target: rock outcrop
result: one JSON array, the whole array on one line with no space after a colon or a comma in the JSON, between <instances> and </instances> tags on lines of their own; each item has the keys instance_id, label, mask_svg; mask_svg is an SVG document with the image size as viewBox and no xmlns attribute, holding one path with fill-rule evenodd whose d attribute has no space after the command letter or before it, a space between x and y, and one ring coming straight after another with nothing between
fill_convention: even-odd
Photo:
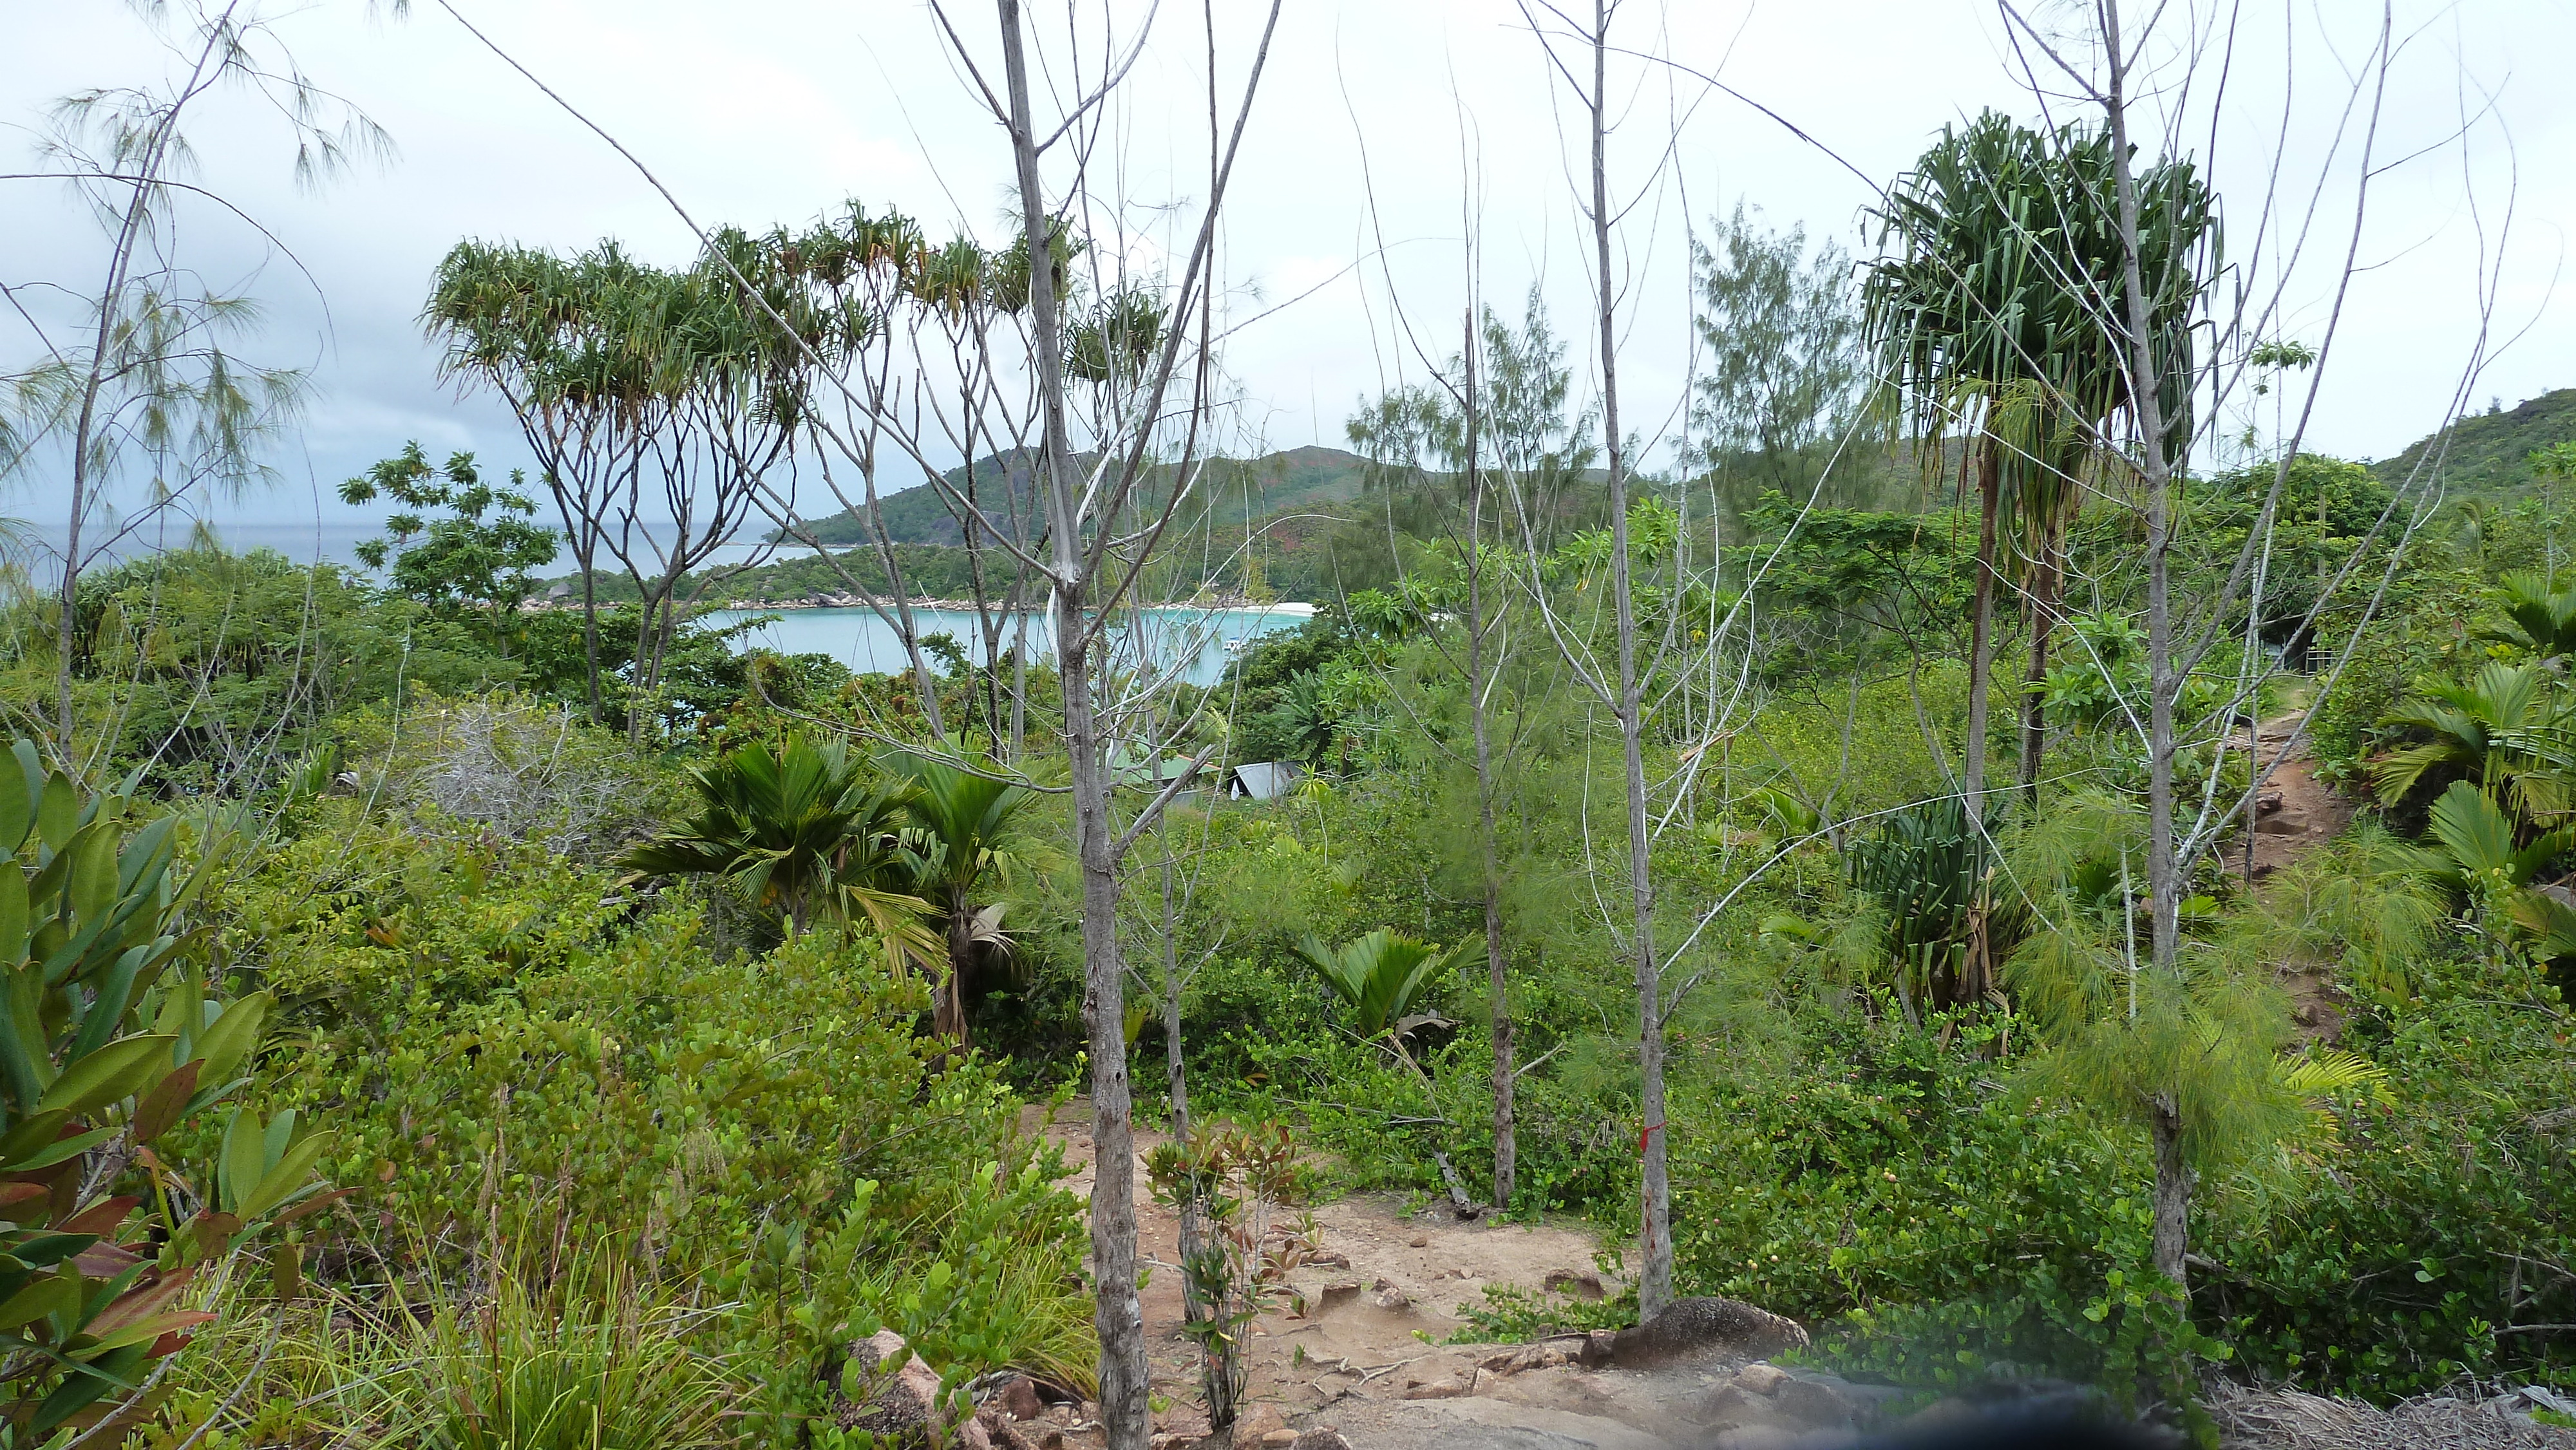
<instances>
[{"instance_id":1,"label":"rock outcrop","mask_svg":"<svg viewBox=\"0 0 2576 1450\"><path fill-rule=\"evenodd\" d=\"M1809 1336L1798 1323L1741 1301L1717 1297L1681 1299L1642 1324L1617 1333L1611 1345L1611 1362L1622 1369L1647 1369L1705 1360L1755 1360L1809 1345Z\"/></svg>"}]
</instances>

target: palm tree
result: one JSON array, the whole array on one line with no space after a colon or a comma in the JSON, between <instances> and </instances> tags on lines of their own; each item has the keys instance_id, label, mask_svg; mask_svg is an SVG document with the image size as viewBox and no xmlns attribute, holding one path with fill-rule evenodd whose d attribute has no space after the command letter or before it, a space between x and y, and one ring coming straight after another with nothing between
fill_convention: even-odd
<instances>
[{"instance_id":1,"label":"palm tree","mask_svg":"<svg viewBox=\"0 0 2576 1450\"><path fill-rule=\"evenodd\" d=\"M821 746L793 735L780 746L754 741L689 772L701 802L699 811L674 830L632 847L621 859L630 881L655 876L709 875L740 880L758 905L785 913L791 933L801 933L817 919L847 928L863 920L885 941L890 963L936 960L942 945L922 922L929 905L903 889L909 876L899 840L907 792L901 784L872 781L837 740Z\"/></svg>"},{"instance_id":2,"label":"palm tree","mask_svg":"<svg viewBox=\"0 0 2576 1450\"><path fill-rule=\"evenodd\" d=\"M2509 644L2532 655L2539 663L2548 664L2576 654L2576 586L2560 588L2552 576L2540 571L2516 571L2505 574L2498 585L2498 601L2506 620L2501 626L2479 632L2481 637Z\"/></svg>"},{"instance_id":3,"label":"palm tree","mask_svg":"<svg viewBox=\"0 0 2576 1450\"><path fill-rule=\"evenodd\" d=\"M2559 827L2521 845L2516 824L2491 797L2464 780L2451 783L2429 812L2427 835L2432 845L2424 852L2425 874L2462 895L2487 940L2495 947L2520 936L2541 961L2576 953L2576 914L2563 902L2531 887L2540 870L2576 848L2576 827Z\"/></svg>"},{"instance_id":4,"label":"palm tree","mask_svg":"<svg viewBox=\"0 0 2576 1450\"><path fill-rule=\"evenodd\" d=\"M1465 961L1480 948L1472 941L1447 949L1382 928L1337 947L1310 933L1291 945L1295 954L1315 969L1352 1010L1354 1025L1363 1037L1374 1039L1396 1031L1409 1008L1440 975Z\"/></svg>"},{"instance_id":5,"label":"palm tree","mask_svg":"<svg viewBox=\"0 0 2576 1450\"><path fill-rule=\"evenodd\" d=\"M900 800L911 825L903 832L901 849L915 891L942 921L948 969L934 997L934 1027L942 1035L963 1046L969 1039L967 1004L974 994L978 964L985 955L1008 952L1012 944L1001 928L1003 904L975 902L988 878L1006 879L1022 859L1007 846L1015 817L1038 796L1031 788L1009 782L989 756L964 757L962 763L909 751L886 756L886 770L906 783Z\"/></svg>"},{"instance_id":6,"label":"palm tree","mask_svg":"<svg viewBox=\"0 0 2576 1450\"><path fill-rule=\"evenodd\" d=\"M2467 779L2507 802L2526 820L2537 822L2565 814L2572 804L2567 731L2571 712L2559 677L2541 665L2490 662L2466 685L2430 680L2418 682L2416 695L2402 702L2386 716L2384 722L2418 731L2429 737L2385 754L2374 766L2380 803L2391 806L2421 785L2435 779Z\"/></svg>"}]
</instances>

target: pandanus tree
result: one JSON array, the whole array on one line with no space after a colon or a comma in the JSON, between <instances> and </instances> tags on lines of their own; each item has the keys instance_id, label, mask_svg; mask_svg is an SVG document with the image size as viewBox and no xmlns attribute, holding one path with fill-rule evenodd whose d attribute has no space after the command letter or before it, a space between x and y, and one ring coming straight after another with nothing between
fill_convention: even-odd
<instances>
[{"instance_id":1,"label":"pandanus tree","mask_svg":"<svg viewBox=\"0 0 2576 1450\"><path fill-rule=\"evenodd\" d=\"M882 939L890 961L936 962L945 957L941 942L922 921L928 905L912 893L901 844L906 794L901 784L877 780L836 741L821 745L792 736L779 746L760 741L740 746L689 772L700 809L675 829L631 848L621 859L630 881L660 876L708 876L738 880L758 905L781 913L794 933L820 922L848 928L863 923Z\"/></svg>"},{"instance_id":2,"label":"pandanus tree","mask_svg":"<svg viewBox=\"0 0 2576 1450\"><path fill-rule=\"evenodd\" d=\"M988 757L965 757L957 761L911 752L897 752L885 759L889 775L903 782L902 805L910 824L900 835L900 848L915 891L942 921L947 972L934 997L934 1025L940 1034L961 1045L970 1039L968 1011L977 992L984 962L1012 948L1002 928L1002 903L979 900L993 883L1005 880L1025 859L1012 843L1015 821L1038 793L1001 777L999 765Z\"/></svg>"},{"instance_id":3,"label":"pandanus tree","mask_svg":"<svg viewBox=\"0 0 2576 1450\"><path fill-rule=\"evenodd\" d=\"M1983 801L1996 589L2008 564L2025 593L2031 634L2022 728L2021 777L2025 793L2035 791L2045 742L2039 694L2062 593L2066 534L2093 479L2118 463L2121 429L2137 423L2123 350L2122 246L2110 136L2080 123L2038 132L1990 111L1962 130L1946 130L1874 212L1884 253L1864 276L1865 332L1916 433L1927 468L1956 455L1962 495L1974 487L1979 521L1970 635L1970 699L1962 794ZM2149 327L2161 361L2157 415L2169 441L2190 437L2190 410L2179 380L2190 375L2191 320L2201 286L2189 263L2216 226L2210 193L2190 162L2171 159L2139 177L2141 261L2154 289Z\"/></svg>"},{"instance_id":4,"label":"pandanus tree","mask_svg":"<svg viewBox=\"0 0 2576 1450\"><path fill-rule=\"evenodd\" d=\"M814 371L802 396L812 475L842 514L859 523L886 582L874 587L828 550L817 526L774 490L763 502L783 537L804 544L885 622L904 646L931 735L951 730L882 506L882 494L918 481L939 501L960 530L986 661L999 659L1004 629L1019 626L1015 654L1024 668L1042 527L1031 494L1038 442L1029 372L1032 249L1023 241L989 249L966 237L934 245L916 221L896 211L874 212L855 202L801 231L775 231L743 250L736 269L777 303ZM1160 340L1157 303L1136 292L1073 333L1057 363L1077 378L1106 369ZM1016 754L1024 723L1017 699L1006 727L998 687L988 676L982 702L987 727ZM1061 292L1080 247L1060 221L1049 228L1050 278ZM985 496L998 474L1002 497Z\"/></svg>"},{"instance_id":5,"label":"pandanus tree","mask_svg":"<svg viewBox=\"0 0 2576 1450\"><path fill-rule=\"evenodd\" d=\"M1890 816L1871 838L1854 842L1847 857L1850 879L1879 909L1878 948L1891 967L1900 1008L1917 1023L1934 1011L1975 1006L2000 998L2001 966L2031 929L2028 906L2000 870L1992 832L1998 812L1982 823L1971 817L1965 797L1951 796L1925 802Z\"/></svg>"},{"instance_id":6,"label":"pandanus tree","mask_svg":"<svg viewBox=\"0 0 2576 1450\"><path fill-rule=\"evenodd\" d=\"M644 270L611 241L570 260L532 247L465 241L452 248L439 266L420 321L442 350L440 376L462 389L489 388L503 399L520 425L563 528L565 544L581 576L586 688L590 717L601 719L602 701L596 582L599 556L615 498L642 466L646 444L641 384L623 336L617 300L631 291Z\"/></svg>"},{"instance_id":7,"label":"pandanus tree","mask_svg":"<svg viewBox=\"0 0 2576 1450\"><path fill-rule=\"evenodd\" d=\"M774 286L747 300L732 280L753 245L730 231L716 237L702 266L678 271L638 263L611 241L571 258L519 246L463 241L442 261L421 320L443 347L442 374L462 387L489 387L508 403L534 455L582 579L587 686L594 719L601 709L596 580L603 548L632 579L640 595L631 690L640 702L654 693L679 609L712 581L697 572L739 533L756 509L765 476L791 452L804 416L806 350L796 331L806 315L789 289ZM640 713L630 710L630 731L640 730Z\"/></svg>"}]
</instances>

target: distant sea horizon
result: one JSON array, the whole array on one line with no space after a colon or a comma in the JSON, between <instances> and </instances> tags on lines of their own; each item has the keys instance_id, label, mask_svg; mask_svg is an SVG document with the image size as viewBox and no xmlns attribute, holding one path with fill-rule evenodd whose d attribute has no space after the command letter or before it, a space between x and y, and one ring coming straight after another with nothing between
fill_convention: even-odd
<instances>
[{"instance_id":1,"label":"distant sea horizon","mask_svg":"<svg viewBox=\"0 0 2576 1450\"><path fill-rule=\"evenodd\" d=\"M300 565L327 563L364 571L357 549L360 544L385 535L383 520L322 520L234 519L204 521L204 528L227 549L238 554L269 549ZM110 549L108 562L118 562L186 546L200 525L198 521L175 515L149 523ZM34 541L31 563L37 576L55 573L68 538L67 523L55 520L27 524ZM755 541L726 545L717 552L716 563L735 563L766 550L781 558L802 555L803 549L779 549ZM568 554L559 556L555 564L540 573L548 577L569 577L573 572ZM84 551L88 551L96 529L85 530Z\"/></svg>"}]
</instances>

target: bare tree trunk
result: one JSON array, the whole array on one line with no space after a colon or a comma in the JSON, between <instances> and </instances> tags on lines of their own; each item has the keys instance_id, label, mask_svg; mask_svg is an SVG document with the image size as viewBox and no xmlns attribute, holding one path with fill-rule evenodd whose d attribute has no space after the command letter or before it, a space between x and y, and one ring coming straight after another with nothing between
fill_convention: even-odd
<instances>
[{"instance_id":1,"label":"bare tree trunk","mask_svg":"<svg viewBox=\"0 0 2576 1450\"><path fill-rule=\"evenodd\" d=\"M1515 1034L1508 992L1508 964L1502 926L1495 803L1496 785L1487 708L1488 692L1486 645L1489 628L1483 598L1485 556L1482 547L1482 508L1486 483L1478 459L1480 415L1475 366L1475 316L1472 306L1467 313L1463 385L1464 462L1468 488L1468 597L1467 678L1478 798L1480 866L1491 1024L1494 1153L1493 1192L1496 1208L1509 1213L1516 1188Z\"/></svg>"},{"instance_id":2,"label":"bare tree trunk","mask_svg":"<svg viewBox=\"0 0 2576 1450\"><path fill-rule=\"evenodd\" d=\"M1973 820L1983 820L1993 647L1992 643L2000 480L1999 460L1990 441L1981 445L1978 466L1979 488L1979 531L1973 595L1968 716L1961 788Z\"/></svg>"},{"instance_id":3,"label":"bare tree trunk","mask_svg":"<svg viewBox=\"0 0 2576 1450\"><path fill-rule=\"evenodd\" d=\"M2130 392L2140 431L2147 514L2149 696L2149 878L2152 966L2158 973L2173 973L2178 963L2180 878L2174 827L2175 704L2179 686L2175 667L2170 572L2172 537L2171 480L2160 394L2161 375L2152 337L2140 249L2140 206L2131 157L2125 103L2126 67L2116 0L2099 0L2109 73L2106 106L2112 137L2131 373ZM2186 1303L2188 1228L2192 1183L2180 1145L2185 1126L2178 1105L2168 1090L2153 1105L2156 1152L2154 1235L2156 1265Z\"/></svg>"},{"instance_id":4,"label":"bare tree trunk","mask_svg":"<svg viewBox=\"0 0 2576 1450\"><path fill-rule=\"evenodd\" d=\"M2043 544L2043 556L2034 570L2029 605L2031 615L2029 659L2024 681L2020 784L2026 804L2035 807L2039 796L2039 781L2044 762L2046 724L2043 697L2063 566L2061 546Z\"/></svg>"},{"instance_id":5,"label":"bare tree trunk","mask_svg":"<svg viewBox=\"0 0 2576 1450\"><path fill-rule=\"evenodd\" d=\"M2173 1282L2184 1301L2188 1302L2188 1223L2193 1177L2182 1152L2183 1121L2170 1095L2162 1094L2152 1106L2152 1134L2156 1169L2153 1195L2152 1258L2156 1271Z\"/></svg>"},{"instance_id":6,"label":"bare tree trunk","mask_svg":"<svg viewBox=\"0 0 2576 1450\"><path fill-rule=\"evenodd\" d=\"M584 643L586 674L588 719L593 726L601 722L600 663L597 598L593 571L596 551L595 542L580 560L583 574Z\"/></svg>"},{"instance_id":7,"label":"bare tree trunk","mask_svg":"<svg viewBox=\"0 0 2576 1450\"><path fill-rule=\"evenodd\" d=\"M965 998L966 978L973 962L973 910L961 892L950 899L947 950L950 964L946 979L934 993L933 1030L961 1050L970 1045L971 1034Z\"/></svg>"},{"instance_id":8,"label":"bare tree trunk","mask_svg":"<svg viewBox=\"0 0 2576 1450\"><path fill-rule=\"evenodd\" d=\"M1018 0L997 0L1021 219L1031 250L1029 302L1045 433L1045 479L1054 567L1053 612L1074 809L1074 838L1081 876L1086 1020L1089 1040L1095 1179L1090 1208L1101 1413L1109 1450L1145 1450L1151 1428L1149 1385L1138 1285L1131 1086L1124 1029L1125 971L1117 929L1119 890L1116 834L1110 812L1110 784L1091 690L1084 550L1067 417L1060 307L1046 240L1052 235L1043 196Z\"/></svg>"},{"instance_id":9,"label":"bare tree trunk","mask_svg":"<svg viewBox=\"0 0 2576 1450\"><path fill-rule=\"evenodd\" d=\"M1643 691L1637 668L1637 627L1632 596L1626 465L1617 394L1615 298L1606 156L1609 0L1595 0L1592 89L1588 111L1591 160L1591 217L1595 255L1603 417L1612 519L1612 576L1618 668L1616 712L1622 738L1633 918L1631 928L1639 1018L1642 1114L1641 1270L1638 1283L1640 1320L1660 1312L1670 1302L1673 1252L1667 1160L1660 969L1655 949L1648 798L1642 757Z\"/></svg>"},{"instance_id":10,"label":"bare tree trunk","mask_svg":"<svg viewBox=\"0 0 2576 1450\"><path fill-rule=\"evenodd\" d=\"M64 761L73 759L75 719L74 684L78 643L76 615L77 590L83 562L81 547L82 526L98 485L89 472L98 420L96 412L108 369L107 350L114 333L119 301L129 278L135 250L178 111L175 105L159 122L147 147L111 252L108 278L97 304L99 310L80 407L71 441L69 517L57 624L58 748ZM198 68L201 75L205 61L201 55ZM191 94L198 78L191 76Z\"/></svg>"},{"instance_id":11,"label":"bare tree trunk","mask_svg":"<svg viewBox=\"0 0 2576 1450\"><path fill-rule=\"evenodd\" d=\"M1165 1060L1170 1138L1186 1152L1193 1151L1183 1037L1181 979L1177 962L1180 915L1175 898L1173 859L1166 839L1162 867L1162 950L1160 960L1160 985L1165 1044ZM1193 1186L1179 1194L1178 1255L1185 1266L1204 1247L1198 1195ZM1206 1318L1207 1307L1199 1295L1196 1281L1186 1270L1181 1276L1185 1318L1194 1323Z\"/></svg>"}]
</instances>

